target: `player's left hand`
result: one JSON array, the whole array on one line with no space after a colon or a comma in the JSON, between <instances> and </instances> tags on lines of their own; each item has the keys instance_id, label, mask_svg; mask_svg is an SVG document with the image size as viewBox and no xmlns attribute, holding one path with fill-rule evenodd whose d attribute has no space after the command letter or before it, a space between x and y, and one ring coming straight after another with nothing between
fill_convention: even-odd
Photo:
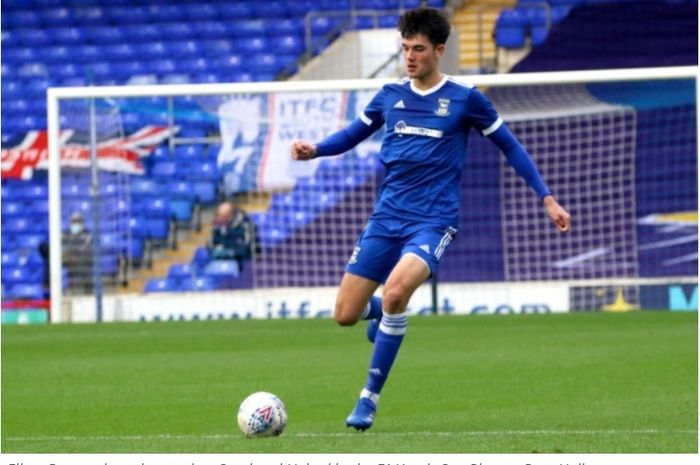
<instances>
[{"instance_id":1,"label":"player's left hand","mask_svg":"<svg viewBox=\"0 0 700 465\"><path fill-rule=\"evenodd\" d=\"M561 232L565 232L569 231L571 224L571 218L568 212L562 207L558 203L552 195L549 195L544 198L543 202L548 215L550 218Z\"/></svg>"}]
</instances>

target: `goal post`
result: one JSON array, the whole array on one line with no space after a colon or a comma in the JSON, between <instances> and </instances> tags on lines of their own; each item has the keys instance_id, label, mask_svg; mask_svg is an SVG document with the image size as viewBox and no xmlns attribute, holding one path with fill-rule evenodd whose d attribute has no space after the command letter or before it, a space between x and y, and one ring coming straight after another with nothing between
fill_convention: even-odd
<instances>
[{"instance_id":1,"label":"goal post","mask_svg":"<svg viewBox=\"0 0 700 465\"><path fill-rule=\"evenodd\" d=\"M51 322L61 322L63 301L61 233L62 229L61 168L61 102L74 100L121 99L158 97L197 99L218 96L247 96L312 92L364 92L369 95L393 79L373 79L366 80L300 81L257 83L185 84L167 85L49 88L47 95L51 315ZM598 252L602 247L569 248L567 256L547 257L536 252L540 242L551 244L546 232L532 236L531 242L522 239L522 228L538 228L530 223L531 216L544 214L530 209L538 206L535 197L522 197L523 185L504 164L500 175L501 209L503 228L499 233L504 251L505 281L531 280L531 281L634 278L637 271L628 267L625 272L614 270L607 274L576 273L577 268L567 266ZM458 76L458 80L478 86L483 90L494 91L492 99L506 121L531 152L538 152L527 139L527 135L542 128L540 121L555 117L575 118L566 112L569 96L556 104L563 113L559 115L546 105L534 112L527 99L522 101L521 107L504 110L501 105L508 106L509 93L498 89L604 83L695 79L695 108L698 92L698 67L678 67L488 75ZM317 244L289 244L283 256L270 255L259 262L260 275L255 278L261 287L287 286L290 280L277 281L273 274L279 266L286 273L299 275L291 249L298 246L300 251L317 249ZM604 144L617 144L620 153L628 153L634 149L624 144L634 143L624 135L620 138L599 125L616 124L624 128L636 124L633 114L625 115L623 110L612 124L606 114L589 123L572 120L573 125L589 124L589 137L609 137ZM566 163L576 162L575 170L590 170L578 152L572 152L569 159L541 160L533 153L547 181L558 187L562 183L557 179L566 177ZM321 272L310 282L290 281L295 287L328 285L321 274L341 266L334 257L340 253L334 249L333 257L318 256ZM612 256L612 264L618 264L633 259L623 253L637 253L627 245L637 239L628 235L618 236L611 230L609 238L620 244L620 257ZM338 169L330 160L322 172L328 175L327 182L345 182L349 184L336 188L339 193L358 190L356 180L338 178ZM299 187L297 198L292 199L272 193L272 204L289 200L312 202L317 188L312 181ZM371 203L373 185L366 185L359 203L343 207L359 213L351 220L356 223ZM610 183L603 183L608 197L635 196L623 182L611 187ZM545 150L564 150L555 140L560 122L551 121L545 129L550 133ZM561 267L540 273L535 270L540 259L544 263L557 262ZM614 167L619 176L630 176L629 161L624 161ZM303 223L303 218L290 218L284 227L291 228L295 221ZM329 227L322 233L333 236L338 229ZM355 234L354 230L343 240L342 249ZM523 250L508 250L511 244L522 244ZM596 215L590 215L585 221L596 221ZM635 206L624 201L631 213ZM355 105L359 105L360 97L353 97ZM546 99L535 94L538 103ZM578 102L583 108L591 102ZM467 258L473 263L480 263L478 259ZM485 276L484 281L499 280ZM630 217L629 222L640 220ZM309 239L322 241L317 237Z\"/></svg>"}]
</instances>

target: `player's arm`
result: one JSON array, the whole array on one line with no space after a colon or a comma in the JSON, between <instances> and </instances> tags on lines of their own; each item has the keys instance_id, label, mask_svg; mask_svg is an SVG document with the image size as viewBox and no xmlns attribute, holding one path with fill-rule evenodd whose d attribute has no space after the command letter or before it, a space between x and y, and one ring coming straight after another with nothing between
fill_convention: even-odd
<instances>
[{"instance_id":1,"label":"player's arm","mask_svg":"<svg viewBox=\"0 0 700 465\"><path fill-rule=\"evenodd\" d=\"M380 127L382 123L370 121L366 117L355 120L348 126L337 132L332 134L318 144L313 144L306 141L293 141L291 148L291 157L295 160L308 160L320 156L325 156L341 154L351 149L370 136Z\"/></svg>"},{"instance_id":2,"label":"player's arm","mask_svg":"<svg viewBox=\"0 0 700 465\"><path fill-rule=\"evenodd\" d=\"M497 129L488 135L488 136L499 148L504 154L511 165L516 171L538 195L543 202L547 213L550 218L561 231L568 231L570 227L570 216L566 210L559 205L549 189L548 189L530 155L505 124L500 124Z\"/></svg>"}]
</instances>

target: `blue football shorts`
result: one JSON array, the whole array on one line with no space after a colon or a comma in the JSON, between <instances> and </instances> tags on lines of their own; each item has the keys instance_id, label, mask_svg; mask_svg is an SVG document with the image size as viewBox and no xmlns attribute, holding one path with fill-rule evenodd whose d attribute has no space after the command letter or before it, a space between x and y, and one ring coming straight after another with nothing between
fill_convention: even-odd
<instances>
[{"instance_id":1,"label":"blue football shorts","mask_svg":"<svg viewBox=\"0 0 700 465\"><path fill-rule=\"evenodd\" d=\"M413 254L423 261L429 268L431 277L436 272L445 250L458 230L454 227L392 219L371 219L367 224L360 237L346 266L347 272L381 283L385 282L393 268L404 255Z\"/></svg>"}]
</instances>

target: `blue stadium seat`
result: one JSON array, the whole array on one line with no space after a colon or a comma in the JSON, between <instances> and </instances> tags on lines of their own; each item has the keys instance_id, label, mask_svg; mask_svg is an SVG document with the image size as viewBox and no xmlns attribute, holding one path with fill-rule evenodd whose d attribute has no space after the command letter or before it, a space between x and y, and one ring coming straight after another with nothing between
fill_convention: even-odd
<instances>
[{"instance_id":1,"label":"blue stadium seat","mask_svg":"<svg viewBox=\"0 0 700 465\"><path fill-rule=\"evenodd\" d=\"M102 52L100 47L93 45L81 45L83 46L73 47L73 60L76 62L93 62L102 59Z\"/></svg>"},{"instance_id":2,"label":"blue stadium seat","mask_svg":"<svg viewBox=\"0 0 700 465\"><path fill-rule=\"evenodd\" d=\"M289 13L286 2L278 0L271 0L266 2L252 2L254 14L259 18L282 18L287 17Z\"/></svg>"},{"instance_id":3,"label":"blue stadium seat","mask_svg":"<svg viewBox=\"0 0 700 465\"><path fill-rule=\"evenodd\" d=\"M497 46L507 48L519 48L524 46L525 42L525 38L528 21L526 16L516 9L504 9L499 16L495 29L495 41Z\"/></svg>"},{"instance_id":4,"label":"blue stadium seat","mask_svg":"<svg viewBox=\"0 0 700 465\"><path fill-rule=\"evenodd\" d=\"M210 278L215 281L218 288L222 289L231 288L240 272L238 262L234 260L211 260L204 268L202 275Z\"/></svg>"},{"instance_id":5,"label":"blue stadium seat","mask_svg":"<svg viewBox=\"0 0 700 465\"><path fill-rule=\"evenodd\" d=\"M196 29L192 24L185 22L179 22L175 23L168 23L160 25L161 34L164 39L171 40L191 40L195 38L196 34ZM204 6L198 4L197 8Z\"/></svg>"},{"instance_id":6,"label":"blue stadium seat","mask_svg":"<svg viewBox=\"0 0 700 465\"><path fill-rule=\"evenodd\" d=\"M48 199L48 189L47 185L36 184L32 185L23 186L17 193L18 199L30 200L43 199Z\"/></svg>"},{"instance_id":7,"label":"blue stadium seat","mask_svg":"<svg viewBox=\"0 0 700 465\"><path fill-rule=\"evenodd\" d=\"M201 39L230 39L230 26L222 21L201 21L193 24L196 34Z\"/></svg>"},{"instance_id":8,"label":"blue stadium seat","mask_svg":"<svg viewBox=\"0 0 700 465\"><path fill-rule=\"evenodd\" d=\"M136 52L140 59L145 59L162 58L168 56L168 51L164 42L158 41L153 42L148 42L134 46Z\"/></svg>"},{"instance_id":9,"label":"blue stadium seat","mask_svg":"<svg viewBox=\"0 0 700 465\"><path fill-rule=\"evenodd\" d=\"M1 202L1 212L3 224L4 226L4 222L10 218L15 217L22 217L25 213L25 203L23 202L5 200Z\"/></svg>"},{"instance_id":10,"label":"blue stadium seat","mask_svg":"<svg viewBox=\"0 0 700 465\"><path fill-rule=\"evenodd\" d=\"M122 29L118 27L111 26L94 26L92 27L87 27L83 29L86 39L94 44L101 44L110 45L117 44L123 41L124 37Z\"/></svg>"},{"instance_id":11,"label":"blue stadium seat","mask_svg":"<svg viewBox=\"0 0 700 465\"><path fill-rule=\"evenodd\" d=\"M102 46L103 58L114 61L119 61L132 60L137 57L137 52L131 44L127 43L115 43L108 45Z\"/></svg>"},{"instance_id":12,"label":"blue stadium seat","mask_svg":"<svg viewBox=\"0 0 700 465\"><path fill-rule=\"evenodd\" d=\"M217 286L215 281L208 277L195 277L197 278L186 279L182 280L179 284L179 290L185 292L201 292L212 291L217 290Z\"/></svg>"},{"instance_id":13,"label":"blue stadium seat","mask_svg":"<svg viewBox=\"0 0 700 465\"><path fill-rule=\"evenodd\" d=\"M375 18L368 16L358 16L353 19L352 23L352 27L357 30L370 29L374 29L372 28L378 27L378 18L375 25Z\"/></svg>"},{"instance_id":14,"label":"blue stadium seat","mask_svg":"<svg viewBox=\"0 0 700 465\"><path fill-rule=\"evenodd\" d=\"M50 8L37 10L38 14L45 26L51 27L70 26L75 24L73 11L68 8L59 7L55 8Z\"/></svg>"},{"instance_id":15,"label":"blue stadium seat","mask_svg":"<svg viewBox=\"0 0 700 465\"><path fill-rule=\"evenodd\" d=\"M219 5L219 10L221 18L226 19L230 19L234 18L239 19L253 18L255 14L254 10L250 2L224 2Z\"/></svg>"},{"instance_id":16,"label":"blue stadium seat","mask_svg":"<svg viewBox=\"0 0 700 465\"><path fill-rule=\"evenodd\" d=\"M134 177L131 179L130 188L132 197L136 196L137 197L143 199L152 197L156 197L160 195L160 188L155 180L149 178L141 177Z\"/></svg>"},{"instance_id":17,"label":"blue stadium seat","mask_svg":"<svg viewBox=\"0 0 700 465\"><path fill-rule=\"evenodd\" d=\"M33 62L21 64L17 72L18 76L24 79L42 77L40 78L45 78L48 73L47 67L42 63Z\"/></svg>"},{"instance_id":18,"label":"blue stadium seat","mask_svg":"<svg viewBox=\"0 0 700 465\"><path fill-rule=\"evenodd\" d=\"M155 181L167 181L172 179L176 177L178 173L177 167L177 163L173 160L163 159L165 160L157 160L154 164L152 168L151 175Z\"/></svg>"},{"instance_id":19,"label":"blue stadium seat","mask_svg":"<svg viewBox=\"0 0 700 465\"><path fill-rule=\"evenodd\" d=\"M148 293L159 292L177 292L177 287L176 283L165 278L150 278L146 283L144 288L144 292Z\"/></svg>"},{"instance_id":20,"label":"blue stadium seat","mask_svg":"<svg viewBox=\"0 0 700 465\"><path fill-rule=\"evenodd\" d=\"M3 100L13 100L22 97L24 92L24 87L21 81L16 80L4 79L4 77L1 81L1 89ZM6 104L8 102L2 102Z\"/></svg>"},{"instance_id":21,"label":"blue stadium seat","mask_svg":"<svg viewBox=\"0 0 700 465\"><path fill-rule=\"evenodd\" d=\"M243 61L241 55L235 54L226 54L212 59L212 63L214 68L224 73L228 73L235 72L243 68Z\"/></svg>"},{"instance_id":22,"label":"blue stadium seat","mask_svg":"<svg viewBox=\"0 0 700 465\"><path fill-rule=\"evenodd\" d=\"M201 46L202 44L203 54L209 56L217 57L223 54L229 54L232 52L233 48L231 41L226 39L211 39L209 40L200 40Z\"/></svg>"},{"instance_id":23,"label":"blue stadium seat","mask_svg":"<svg viewBox=\"0 0 700 465\"><path fill-rule=\"evenodd\" d=\"M128 220L129 227L131 234L132 239L146 240L150 238L149 230L145 218L138 216L133 216Z\"/></svg>"},{"instance_id":24,"label":"blue stadium seat","mask_svg":"<svg viewBox=\"0 0 700 465\"><path fill-rule=\"evenodd\" d=\"M149 72L162 76L168 74L174 73L177 69L177 65L176 61L169 59L154 59L147 64L147 68ZM162 118L163 122L167 122L167 118Z\"/></svg>"},{"instance_id":25,"label":"blue stadium seat","mask_svg":"<svg viewBox=\"0 0 700 465\"><path fill-rule=\"evenodd\" d=\"M279 19L266 20L267 37L273 37L283 35L294 35L303 38L305 33L305 23L303 17L301 18L291 18L279 20Z\"/></svg>"},{"instance_id":26,"label":"blue stadium seat","mask_svg":"<svg viewBox=\"0 0 700 465\"><path fill-rule=\"evenodd\" d=\"M39 199L33 201L28 204L26 210L26 214L29 216L39 217L44 219L48 219L49 209L49 203L48 199Z\"/></svg>"},{"instance_id":27,"label":"blue stadium seat","mask_svg":"<svg viewBox=\"0 0 700 465\"><path fill-rule=\"evenodd\" d=\"M149 11L152 20L158 22L176 22L186 20L186 14L185 10L181 5L175 4L160 4L158 5L151 5Z\"/></svg>"},{"instance_id":28,"label":"blue stadium seat","mask_svg":"<svg viewBox=\"0 0 700 465\"><path fill-rule=\"evenodd\" d=\"M3 270L8 269L15 268L21 266L20 259L20 255L13 251L2 251L1 257L1 261L0 263Z\"/></svg>"},{"instance_id":29,"label":"blue stadium seat","mask_svg":"<svg viewBox=\"0 0 700 465\"><path fill-rule=\"evenodd\" d=\"M167 43L166 48L168 56L180 58L185 57L199 57L203 52L203 48L199 42L194 40L182 40L178 41L172 41Z\"/></svg>"},{"instance_id":30,"label":"blue stadium seat","mask_svg":"<svg viewBox=\"0 0 700 465\"><path fill-rule=\"evenodd\" d=\"M11 286L8 291L8 298L21 300L25 299L30 300L43 300L45 296L43 285L39 283L19 283Z\"/></svg>"},{"instance_id":31,"label":"blue stadium seat","mask_svg":"<svg viewBox=\"0 0 700 465\"><path fill-rule=\"evenodd\" d=\"M233 41L234 49L240 50L242 54L248 53L252 54L260 52L263 53L268 50L270 46L267 39L260 37L250 37L246 38L240 38Z\"/></svg>"},{"instance_id":32,"label":"blue stadium seat","mask_svg":"<svg viewBox=\"0 0 700 465\"><path fill-rule=\"evenodd\" d=\"M170 231L170 222L169 218L161 217L149 217L144 220L148 229L149 239L161 242L166 242L168 239ZM169 211L166 212L169 214Z\"/></svg>"},{"instance_id":33,"label":"blue stadium seat","mask_svg":"<svg viewBox=\"0 0 700 465\"><path fill-rule=\"evenodd\" d=\"M3 92L3 97L2 112L15 117L21 115L28 114L32 113L32 108L29 101L25 100L20 97L14 99L8 98Z\"/></svg>"},{"instance_id":34,"label":"blue stadium seat","mask_svg":"<svg viewBox=\"0 0 700 465\"><path fill-rule=\"evenodd\" d=\"M127 25L121 26L124 37L135 44L142 44L149 41L156 41L161 39L159 27L153 24L140 24L136 25L128 21Z\"/></svg>"},{"instance_id":35,"label":"blue stadium seat","mask_svg":"<svg viewBox=\"0 0 700 465\"><path fill-rule=\"evenodd\" d=\"M46 98L46 91L50 85L50 81L45 78L37 78L29 80L26 84L25 88L27 95L32 98Z\"/></svg>"},{"instance_id":36,"label":"blue stadium seat","mask_svg":"<svg viewBox=\"0 0 700 465\"><path fill-rule=\"evenodd\" d=\"M84 43L85 39L85 36L81 28L73 27L55 27L47 30L52 38L52 42L58 45L75 45Z\"/></svg>"},{"instance_id":37,"label":"blue stadium seat","mask_svg":"<svg viewBox=\"0 0 700 465\"><path fill-rule=\"evenodd\" d=\"M266 25L264 21L259 19L250 19L248 20L237 20L230 31L234 37L248 38L255 37L264 37L266 33Z\"/></svg>"},{"instance_id":38,"label":"blue stadium seat","mask_svg":"<svg viewBox=\"0 0 700 465\"><path fill-rule=\"evenodd\" d=\"M547 13L545 9L541 8L526 8L521 10L523 15L527 18L531 40L532 45L535 46L542 44L546 39L548 34L547 21Z\"/></svg>"},{"instance_id":39,"label":"blue stadium seat","mask_svg":"<svg viewBox=\"0 0 700 465\"><path fill-rule=\"evenodd\" d=\"M39 8L43 8L58 7L65 6L66 2L65 0L31 0L34 6Z\"/></svg>"},{"instance_id":40,"label":"blue stadium seat","mask_svg":"<svg viewBox=\"0 0 700 465\"><path fill-rule=\"evenodd\" d=\"M209 206L215 204L218 198L217 189L217 183L212 181L194 181L192 184L192 188L195 194L196 198L200 204Z\"/></svg>"},{"instance_id":41,"label":"blue stadium seat","mask_svg":"<svg viewBox=\"0 0 700 465\"><path fill-rule=\"evenodd\" d=\"M43 241L47 240L46 234L42 233L36 234L19 234L15 237L14 248L13 250L20 251L31 252L36 251L38 247Z\"/></svg>"},{"instance_id":42,"label":"blue stadium seat","mask_svg":"<svg viewBox=\"0 0 700 465\"><path fill-rule=\"evenodd\" d=\"M100 26L107 25L109 18L105 13L101 7L97 6L89 6L91 7L77 8L74 9L74 21L78 24L85 26Z\"/></svg>"},{"instance_id":43,"label":"blue stadium seat","mask_svg":"<svg viewBox=\"0 0 700 465\"><path fill-rule=\"evenodd\" d=\"M7 24L3 24L3 29L8 26L12 28L36 28L41 26L41 17L37 12L29 10L18 10L14 11L3 12L3 20L7 20Z\"/></svg>"},{"instance_id":44,"label":"blue stadium seat","mask_svg":"<svg viewBox=\"0 0 700 465\"><path fill-rule=\"evenodd\" d=\"M396 28L398 24L399 16L395 14L387 14L379 16L379 28Z\"/></svg>"},{"instance_id":45,"label":"blue stadium seat","mask_svg":"<svg viewBox=\"0 0 700 465\"><path fill-rule=\"evenodd\" d=\"M195 4L187 4L183 6L187 17L189 20L194 21L215 20L219 18L219 10L216 4L197 3Z\"/></svg>"},{"instance_id":46,"label":"blue stadium seat","mask_svg":"<svg viewBox=\"0 0 700 465\"><path fill-rule=\"evenodd\" d=\"M61 82L65 78L69 78L77 76L83 74L83 68L77 66L72 63L57 63L47 67L48 72L50 75L61 79Z\"/></svg>"},{"instance_id":47,"label":"blue stadium seat","mask_svg":"<svg viewBox=\"0 0 700 465\"><path fill-rule=\"evenodd\" d=\"M211 259L208 248L204 246L201 246L196 248L191 261L190 264L196 269L198 273L204 269Z\"/></svg>"},{"instance_id":48,"label":"blue stadium seat","mask_svg":"<svg viewBox=\"0 0 700 465\"><path fill-rule=\"evenodd\" d=\"M49 45L52 43L52 38L44 29L17 29L16 34L17 38L21 45L28 47L41 47Z\"/></svg>"},{"instance_id":49,"label":"blue stadium seat","mask_svg":"<svg viewBox=\"0 0 700 465\"><path fill-rule=\"evenodd\" d=\"M216 162L203 160L192 165L190 170L185 175L185 179L192 181L210 181L208 182L218 181L219 177L218 169L216 163Z\"/></svg>"},{"instance_id":50,"label":"blue stadium seat","mask_svg":"<svg viewBox=\"0 0 700 465\"><path fill-rule=\"evenodd\" d=\"M88 200L90 196L90 185L84 182L72 181L64 181L61 186L61 197L72 200L74 199L81 200Z\"/></svg>"},{"instance_id":51,"label":"blue stadium seat","mask_svg":"<svg viewBox=\"0 0 700 465\"><path fill-rule=\"evenodd\" d=\"M186 263L175 263L170 266L168 271L167 278L173 281L181 281L187 279L192 279L197 273L197 269L193 265Z\"/></svg>"},{"instance_id":52,"label":"blue stadium seat","mask_svg":"<svg viewBox=\"0 0 700 465\"><path fill-rule=\"evenodd\" d=\"M305 45L304 41L300 36L294 35L285 35L276 37L270 39L270 44L275 53L283 54L298 55L305 51Z\"/></svg>"},{"instance_id":53,"label":"blue stadium seat","mask_svg":"<svg viewBox=\"0 0 700 465\"><path fill-rule=\"evenodd\" d=\"M145 211L143 212L147 215L152 218L161 218L170 219L170 207L167 198L163 197L155 197L157 198L147 199L144 203Z\"/></svg>"},{"instance_id":54,"label":"blue stadium seat","mask_svg":"<svg viewBox=\"0 0 700 465\"><path fill-rule=\"evenodd\" d=\"M317 2L314 0L292 0L287 2L287 6L289 13L290 17L302 18L305 17L308 12L316 9Z\"/></svg>"},{"instance_id":55,"label":"blue stadium seat","mask_svg":"<svg viewBox=\"0 0 700 465\"><path fill-rule=\"evenodd\" d=\"M137 25L140 23L145 23L151 20L151 15L147 7L136 4L137 5L119 6L114 6L106 7L104 11L107 17L116 25ZM129 35L125 35L126 39L130 37ZM132 26L137 28L140 26Z\"/></svg>"},{"instance_id":56,"label":"blue stadium seat","mask_svg":"<svg viewBox=\"0 0 700 465\"><path fill-rule=\"evenodd\" d=\"M2 52L4 62L17 64L39 59L39 55L33 47L19 47L15 48L4 49Z\"/></svg>"}]
</instances>

